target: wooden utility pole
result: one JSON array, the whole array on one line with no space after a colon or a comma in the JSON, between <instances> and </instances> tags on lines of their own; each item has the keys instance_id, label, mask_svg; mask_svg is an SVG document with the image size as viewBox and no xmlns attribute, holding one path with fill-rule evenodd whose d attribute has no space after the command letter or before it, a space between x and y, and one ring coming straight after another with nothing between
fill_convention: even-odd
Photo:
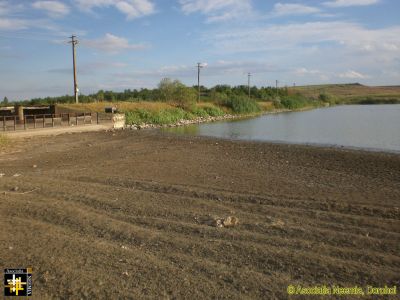
<instances>
[{"instance_id":1,"label":"wooden utility pole","mask_svg":"<svg viewBox=\"0 0 400 300\"><path fill-rule=\"evenodd\" d=\"M251 92L250 83L251 73L248 73L248 96L250 100L251 98Z\"/></svg>"},{"instance_id":2,"label":"wooden utility pole","mask_svg":"<svg viewBox=\"0 0 400 300\"><path fill-rule=\"evenodd\" d=\"M197 63L198 73L198 102L200 102L201 95L200 82L200 69L204 67L202 65L201 63Z\"/></svg>"},{"instance_id":3,"label":"wooden utility pole","mask_svg":"<svg viewBox=\"0 0 400 300\"><path fill-rule=\"evenodd\" d=\"M79 89L78 88L77 81L76 62L76 52L75 47L78 43L78 40L76 40L76 36L73 35L70 37L72 41L68 42L72 44L73 58L73 66L74 84L74 90L75 102L78 103L79 103L78 96Z\"/></svg>"}]
</instances>

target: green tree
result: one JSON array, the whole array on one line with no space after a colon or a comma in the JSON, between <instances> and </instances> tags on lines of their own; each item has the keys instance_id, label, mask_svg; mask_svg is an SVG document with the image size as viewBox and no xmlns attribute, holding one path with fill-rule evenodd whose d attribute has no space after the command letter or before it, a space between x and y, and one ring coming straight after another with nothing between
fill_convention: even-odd
<instances>
[{"instance_id":1,"label":"green tree","mask_svg":"<svg viewBox=\"0 0 400 300\"><path fill-rule=\"evenodd\" d=\"M97 101L101 102L104 101L104 92L103 90L99 90L97 93L97 97L96 95Z\"/></svg>"},{"instance_id":2,"label":"green tree","mask_svg":"<svg viewBox=\"0 0 400 300\"><path fill-rule=\"evenodd\" d=\"M3 105L7 105L9 102L8 98L6 97L5 96L2 102Z\"/></svg>"},{"instance_id":3,"label":"green tree","mask_svg":"<svg viewBox=\"0 0 400 300\"><path fill-rule=\"evenodd\" d=\"M176 86L180 83L177 80L173 81L169 78L163 78L160 82L158 86L159 93L159 97L161 101L167 101L165 102L171 101L173 100L174 92L175 94Z\"/></svg>"}]
</instances>

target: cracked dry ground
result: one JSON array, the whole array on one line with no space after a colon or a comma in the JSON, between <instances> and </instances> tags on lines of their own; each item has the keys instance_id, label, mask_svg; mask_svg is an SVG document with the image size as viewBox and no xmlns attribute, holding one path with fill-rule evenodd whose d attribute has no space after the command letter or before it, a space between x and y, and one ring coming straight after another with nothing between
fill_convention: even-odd
<instances>
[{"instance_id":1,"label":"cracked dry ground","mask_svg":"<svg viewBox=\"0 0 400 300\"><path fill-rule=\"evenodd\" d=\"M121 131L73 134L16 140L0 156L0 217L0 264L2 268L33 267L33 294L36 299L59 298L159 298L170 299L176 298L287 299L286 289L289 284L358 286L375 285L400 285L400 155L301 146L248 142L226 141L206 138L165 135L157 131L135 132ZM204 220L228 216L239 217L240 224L231 228L215 228Z\"/></svg>"}]
</instances>

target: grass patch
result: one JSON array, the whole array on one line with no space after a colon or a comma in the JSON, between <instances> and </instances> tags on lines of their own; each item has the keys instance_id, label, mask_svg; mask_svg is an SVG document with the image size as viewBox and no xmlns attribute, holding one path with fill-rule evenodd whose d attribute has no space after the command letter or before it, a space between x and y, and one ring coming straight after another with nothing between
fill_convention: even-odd
<instances>
[{"instance_id":1,"label":"grass patch","mask_svg":"<svg viewBox=\"0 0 400 300\"><path fill-rule=\"evenodd\" d=\"M383 97L375 96L370 96L366 97L361 97L353 98L348 101L349 104L362 104L366 105L371 104L400 104L400 97L389 97L381 96Z\"/></svg>"},{"instance_id":2,"label":"grass patch","mask_svg":"<svg viewBox=\"0 0 400 300\"><path fill-rule=\"evenodd\" d=\"M165 109L174 108L174 105L169 103L159 102L144 102L146 101L138 102L126 102L120 101L122 102L103 102L91 103L69 104L61 104L57 106L61 110L66 109L64 110L83 112L81 111L104 112L106 107L117 107L118 110L122 112L128 111L132 111L138 109L143 109L151 111L157 111Z\"/></svg>"},{"instance_id":3,"label":"grass patch","mask_svg":"<svg viewBox=\"0 0 400 300\"><path fill-rule=\"evenodd\" d=\"M314 107L322 105L322 101L309 98L308 98L300 94L294 94L296 95L291 95L282 97L279 102L275 102L275 106L278 108L285 108L293 110L299 109L307 107Z\"/></svg>"},{"instance_id":4,"label":"grass patch","mask_svg":"<svg viewBox=\"0 0 400 300\"><path fill-rule=\"evenodd\" d=\"M126 119L126 123L131 125L134 124L140 124L144 123L162 125L175 123L183 119L193 119L193 114L189 113L180 108L176 108L162 109L158 111L151 111L147 109L139 108L134 110L125 112Z\"/></svg>"},{"instance_id":5,"label":"grass patch","mask_svg":"<svg viewBox=\"0 0 400 300\"><path fill-rule=\"evenodd\" d=\"M274 109L274 105L272 101L267 101L269 102L257 102L260 107L263 111L273 111Z\"/></svg>"},{"instance_id":6,"label":"grass patch","mask_svg":"<svg viewBox=\"0 0 400 300\"><path fill-rule=\"evenodd\" d=\"M248 98L238 97L234 96L234 97L221 101L221 105L222 105L232 110L234 113L239 114L246 114L259 112L262 110L261 109L259 105L256 101L247 99Z\"/></svg>"}]
</instances>

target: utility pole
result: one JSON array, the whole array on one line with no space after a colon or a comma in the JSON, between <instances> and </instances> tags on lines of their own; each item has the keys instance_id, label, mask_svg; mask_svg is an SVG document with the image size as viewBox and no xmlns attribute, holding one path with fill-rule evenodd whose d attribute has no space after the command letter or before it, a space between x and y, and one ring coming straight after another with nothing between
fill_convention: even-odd
<instances>
[{"instance_id":1,"label":"utility pole","mask_svg":"<svg viewBox=\"0 0 400 300\"><path fill-rule=\"evenodd\" d=\"M73 66L74 84L74 90L75 102L78 103L78 93L79 91L77 83L77 79L76 64L76 52L75 47L78 43L78 40L76 40L76 36L73 35L70 37L72 41L68 42L72 44L73 58Z\"/></svg>"},{"instance_id":2,"label":"utility pole","mask_svg":"<svg viewBox=\"0 0 400 300\"><path fill-rule=\"evenodd\" d=\"M248 73L248 96L250 100L251 98L251 94L250 83L251 73Z\"/></svg>"},{"instance_id":3,"label":"utility pole","mask_svg":"<svg viewBox=\"0 0 400 300\"><path fill-rule=\"evenodd\" d=\"M201 95L200 84L200 69L204 67L203 66L201 63L197 63L198 73L198 102L200 102Z\"/></svg>"}]
</instances>

